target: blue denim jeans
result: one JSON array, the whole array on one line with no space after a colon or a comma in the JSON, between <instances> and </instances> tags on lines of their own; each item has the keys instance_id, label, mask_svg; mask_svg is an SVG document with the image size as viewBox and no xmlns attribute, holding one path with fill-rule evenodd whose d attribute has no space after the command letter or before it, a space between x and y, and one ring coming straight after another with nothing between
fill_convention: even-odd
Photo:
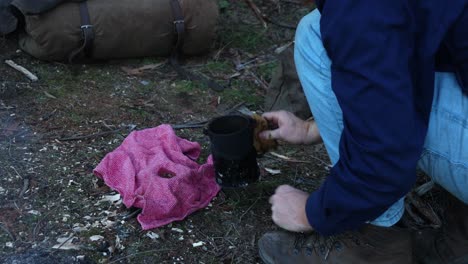
<instances>
[{"instance_id":1,"label":"blue denim jeans","mask_svg":"<svg viewBox=\"0 0 468 264\"><path fill-rule=\"evenodd\" d=\"M422 155L417 166L431 177L433 181L437 183L458 198L468 204L468 96L463 94L454 74L437 72L435 76L435 91L428 131ZM331 86L331 62L322 43L320 32L320 14L316 9L302 19L296 32L295 49L295 61L298 74L306 96L332 163L335 164L339 158L339 142L343 127L342 113L336 97ZM385 212L371 223L380 226L391 226L399 221L404 211L404 196Z\"/></svg>"}]
</instances>

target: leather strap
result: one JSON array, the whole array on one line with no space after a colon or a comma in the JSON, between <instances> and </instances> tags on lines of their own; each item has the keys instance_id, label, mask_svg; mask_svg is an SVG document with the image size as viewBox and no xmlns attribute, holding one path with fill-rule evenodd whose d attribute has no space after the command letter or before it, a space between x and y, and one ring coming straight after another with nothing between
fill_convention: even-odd
<instances>
[{"instance_id":1,"label":"leather strap","mask_svg":"<svg viewBox=\"0 0 468 264\"><path fill-rule=\"evenodd\" d=\"M85 57L90 58L92 54L92 50L95 37L94 30L90 20L89 9L88 11L87 1L83 1L79 3L80 16L81 20L82 41L82 45L77 49L72 52L69 57L69 62L72 63L75 58L81 53L84 53Z\"/></svg>"},{"instance_id":2,"label":"leather strap","mask_svg":"<svg viewBox=\"0 0 468 264\"><path fill-rule=\"evenodd\" d=\"M181 51L184 43L185 29L185 22L183 13L182 9L178 0L170 0L171 7L174 21L173 22L175 30L177 34L177 37L175 45L173 52L173 55L175 52L177 57Z\"/></svg>"},{"instance_id":3,"label":"leather strap","mask_svg":"<svg viewBox=\"0 0 468 264\"><path fill-rule=\"evenodd\" d=\"M190 80L195 80L200 81L212 89L216 91L221 91L225 88L214 81L207 78L198 74L195 74L181 67L179 63L179 58L181 57L185 34L185 22L183 12L179 2L179 0L170 0L170 3L173 15L175 32L176 32L177 36L173 50L169 60L171 65L180 76L185 79Z\"/></svg>"}]
</instances>

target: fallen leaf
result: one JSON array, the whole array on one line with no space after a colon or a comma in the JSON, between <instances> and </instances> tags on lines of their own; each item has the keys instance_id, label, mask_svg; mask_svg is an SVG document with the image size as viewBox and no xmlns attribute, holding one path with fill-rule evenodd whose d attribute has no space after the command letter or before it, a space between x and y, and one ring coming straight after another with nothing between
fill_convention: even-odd
<instances>
[{"instance_id":1,"label":"fallen leaf","mask_svg":"<svg viewBox=\"0 0 468 264\"><path fill-rule=\"evenodd\" d=\"M60 244L57 244L52 247L53 249L70 250L79 250L80 248L80 246L75 244L73 244L73 240L77 237L60 237L62 238L57 238L57 242Z\"/></svg>"},{"instance_id":2,"label":"fallen leaf","mask_svg":"<svg viewBox=\"0 0 468 264\"><path fill-rule=\"evenodd\" d=\"M281 170L270 169L270 168L265 167L264 169L269 173L273 175L280 174L281 172Z\"/></svg>"},{"instance_id":3,"label":"fallen leaf","mask_svg":"<svg viewBox=\"0 0 468 264\"><path fill-rule=\"evenodd\" d=\"M30 214L37 215L41 215L41 213L39 211L35 210L31 210L27 212Z\"/></svg>"},{"instance_id":4,"label":"fallen leaf","mask_svg":"<svg viewBox=\"0 0 468 264\"><path fill-rule=\"evenodd\" d=\"M152 240L157 239L160 237L159 235L153 232L149 232L145 235L148 237L152 239Z\"/></svg>"},{"instance_id":5,"label":"fallen leaf","mask_svg":"<svg viewBox=\"0 0 468 264\"><path fill-rule=\"evenodd\" d=\"M117 235L116 234L115 248L121 250L125 249L125 246L122 245L120 237Z\"/></svg>"},{"instance_id":6,"label":"fallen leaf","mask_svg":"<svg viewBox=\"0 0 468 264\"><path fill-rule=\"evenodd\" d=\"M114 203L119 204L122 202L121 199L120 193L119 195L118 193L114 195L107 195L103 196L103 198L102 199L97 202L99 203L106 202L110 202Z\"/></svg>"},{"instance_id":7,"label":"fallen leaf","mask_svg":"<svg viewBox=\"0 0 468 264\"><path fill-rule=\"evenodd\" d=\"M46 97L48 97L52 99L56 99L58 98L54 96L46 91L42 92L44 93Z\"/></svg>"},{"instance_id":8,"label":"fallen leaf","mask_svg":"<svg viewBox=\"0 0 468 264\"><path fill-rule=\"evenodd\" d=\"M91 241L98 241L104 239L104 237L100 235L94 235L89 238Z\"/></svg>"},{"instance_id":9,"label":"fallen leaf","mask_svg":"<svg viewBox=\"0 0 468 264\"><path fill-rule=\"evenodd\" d=\"M181 233L185 232L181 229L177 228L174 228L170 229L175 232Z\"/></svg>"}]
</instances>

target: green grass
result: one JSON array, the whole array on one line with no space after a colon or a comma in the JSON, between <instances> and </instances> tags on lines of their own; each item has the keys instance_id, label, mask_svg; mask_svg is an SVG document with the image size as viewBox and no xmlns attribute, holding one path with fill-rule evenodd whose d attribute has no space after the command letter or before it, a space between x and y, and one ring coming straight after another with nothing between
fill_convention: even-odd
<instances>
[{"instance_id":1,"label":"green grass","mask_svg":"<svg viewBox=\"0 0 468 264\"><path fill-rule=\"evenodd\" d=\"M230 102L239 102L243 101L248 105L261 105L263 102L263 98L257 91L257 89L262 89L259 87L253 86L252 83L248 82L244 80L234 80L232 83L232 88L226 89L222 92L222 98Z\"/></svg>"},{"instance_id":2,"label":"green grass","mask_svg":"<svg viewBox=\"0 0 468 264\"><path fill-rule=\"evenodd\" d=\"M261 27L257 26L237 24L238 25L226 25L222 28L218 34L221 42L223 46L227 45L230 47L238 48L245 51L250 52L254 52L265 48L273 44L266 34L267 30Z\"/></svg>"},{"instance_id":3,"label":"green grass","mask_svg":"<svg viewBox=\"0 0 468 264\"><path fill-rule=\"evenodd\" d=\"M273 74L279 63L278 61L272 61L258 67L257 71L261 78L268 82L270 81L273 75Z\"/></svg>"},{"instance_id":4,"label":"green grass","mask_svg":"<svg viewBox=\"0 0 468 264\"><path fill-rule=\"evenodd\" d=\"M233 66L231 62L229 61L209 61L203 68L211 72L222 73L228 73L232 71L233 70Z\"/></svg>"},{"instance_id":5,"label":"green grass","mask_svg":"<svg viewBox=\"0 0 468 264\"><path fill-rule=\"evenodd\" d=\"M197 81L181 80L177 80L179 81L174 82L175 87L174 87L176 92L180 93L184 93L191 94L195 92L206 90L207 90L207 88L205 84L201 82Z\"/></svg>"},{"instance_id":6,"label":"green grass","mask_svg":"<svg viewBox=\"0 0 468 264\"><path fill-rule=\"evenodd\" d=\"M136 85L136 90L141 93L144 94L153 94L156 89L154 83L148 80L144 80L148 82L149 83L145 85L140 82Z\"/></svg>"},{"instance_id":7,"label":"green grass","mask_svg":"<svg viewBox=\"0 0 468 264\"><path fill-rule=\"evenodd\" d=\"M58 98L76 94L82 93L85 86L91 84L84 82L84 80L92 82L97 87L101 90L109 89L122 78L115 70L108 67L104 67L97 65L86 65L88 66L70 65L39 64L35 69L42 83L48 87L46 92ZM45 99L46 95L41 95L41 99Z\"/></svg>"}]
</instances>

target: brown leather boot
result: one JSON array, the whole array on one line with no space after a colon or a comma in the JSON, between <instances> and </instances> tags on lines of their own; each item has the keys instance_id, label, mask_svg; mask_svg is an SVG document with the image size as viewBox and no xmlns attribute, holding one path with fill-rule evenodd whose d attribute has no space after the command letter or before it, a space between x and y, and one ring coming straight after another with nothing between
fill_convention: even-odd
<instances>
[{"instance_id":1,"label":"brown leather boot","mask_svg":"<svg viewBox=\"0 0 468 264\"><path fill-rule=\"evenodd\" d=\"M348 232L338 236L322 237L315 233L309 234L299 234L282 231L271 232L264 235L259 241L259 254L262 260L267 264L280 263L293 263L298 264L302 263L353 264L364 264L369 263L388 264L392 263L405 264L412 264L411 236L408 231L397 227L391 227L387 228L367 225L358 231Z\"/></svg>"},{"instance_id":2,"label":"brown leather boot","mask_svg":"<svg viewBox=\"0 0 468 264\"><path fill-rule=\"evenodd\" d=\"M429 264L468 264L468 206L452 196L445 214L445 223L439 232L435 234L435 239L431 240L424 253L418 263ZM420 243L424 240L428 241L428 239L424 239L424 236L429 237L427 231L422 231L418 233L419 239L414 243Z\"/></svg>"}]
</instances>

